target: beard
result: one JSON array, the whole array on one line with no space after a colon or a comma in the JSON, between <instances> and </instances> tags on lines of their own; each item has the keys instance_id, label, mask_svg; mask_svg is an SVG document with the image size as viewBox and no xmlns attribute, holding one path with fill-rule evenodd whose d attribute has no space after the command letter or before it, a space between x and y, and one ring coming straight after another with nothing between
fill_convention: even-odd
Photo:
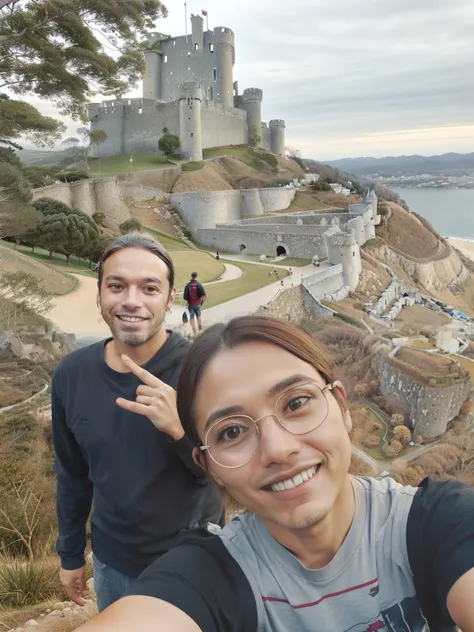
<instances>
[{"instance_id":1,"label":"beard","mask_svg":"<svg viewBox=\"0 0 474 632\"><path fill-rule=\"evenodd\" d=\"M146 343L160 332L163 327L165 318L165 314L147 331L143 332L137 331L126 331L127 325L123 320L124 330L120 326L116 326L116 316L112 313L106 313L101 309L102 316L110 329L113 337L123 344L131 346L139 346Z\"/></svg>"}]
</instances>

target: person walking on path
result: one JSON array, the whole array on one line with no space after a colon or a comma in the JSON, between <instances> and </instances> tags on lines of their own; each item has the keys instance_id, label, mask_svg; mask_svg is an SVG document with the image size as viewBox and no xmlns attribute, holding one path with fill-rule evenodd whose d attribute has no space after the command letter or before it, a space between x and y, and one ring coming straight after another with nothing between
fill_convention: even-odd
<instances>
[{"instance_id":1,"label":"person walking on path","mask_svg":"<svg viewBox=\"0 0 474 632\"><path fill-rule=\"evenodd\" d=\"M58 551L61 561L60 580L69 598L81 606L86 589L85 555L86 543L86 524L94 501L91 523L95 589L100 612L126 594L131 581L155 560L188 537L209 537L209 523L221 523L222 505L217 490L192 459L192 444L184 432L177 413L175 389L182 360L190 342L164 328L165 315L175 298L173 263L168 254L151 236L128 234L115 240L100 258L98 269L98 301L102 316L110 328L112 337L73 352L59 362L52 379L52 425L57 485Z\"/></svg>"},{"instance_id":2,"label":"person walking on path","mask_svg":"<svg viewBox=\"0 0 474 632\"><path fill-rule=\"evenodd\" d=\"M197 334L196 319L197 321L199 331L202 331L201 310L202 306L207 297L203 285L197 281L197 272L192 272L190 281L186 285L184 289L183 297L187 304L190 316L190 323L194 334Z\"/></svg>"}]
</instances>

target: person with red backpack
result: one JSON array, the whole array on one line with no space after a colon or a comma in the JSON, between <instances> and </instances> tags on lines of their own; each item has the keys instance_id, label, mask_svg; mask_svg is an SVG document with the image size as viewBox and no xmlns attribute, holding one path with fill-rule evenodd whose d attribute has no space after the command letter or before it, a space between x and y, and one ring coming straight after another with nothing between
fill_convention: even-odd
<instances>
[{"instance_id":1,"label":"person with red backpack","mask_svg":"<svg viewBox=\"0 0 474 632\"><path fill-rule=\"evenodd\" d=\"M202 284L197 281L197 272L193 272L191 275L191 280L185 285L183 296L187 303L190 316L190 323L194 333L198 332L197 331L195 320L196 316L198 325L200 331L202 330L201 313L201 307L206 298L206 293Z\"/></svg>"}]
</instances>

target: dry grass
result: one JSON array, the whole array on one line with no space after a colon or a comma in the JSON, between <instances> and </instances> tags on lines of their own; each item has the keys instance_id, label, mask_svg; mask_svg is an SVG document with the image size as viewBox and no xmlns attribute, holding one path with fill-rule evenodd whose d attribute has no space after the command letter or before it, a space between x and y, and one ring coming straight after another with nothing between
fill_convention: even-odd
<instances>
[{"instance_id":1,"label":"dry grass","mask_svg":"<svg viewBox=\"0 0 474 632\"><path fill-rule=\"evenodd\" d=\"M391 210L391 216L389 220L380 225L377 231L377 235L386 241L388 245L410 257L416 259L428 259L432 258L437 254L438 244L438 240L434 233L424 226L417 217L395 204L389 203Z\"/></svg>"},{"instance_id":2,"label":"dry grass","mask_svg":"<svg viewBox=\"0 0 474 632\"><path fill-rule=\"evenodd\" d=\"M40 281L48 292L55 294L63 294L71 291L74 287L75 283L74 279L67 277L48 265L42 263L22 253L0 245L0 270L7 272L16 272L21 271L31 274Z\"/></svg>"},{"instance_id":3,"label":"dry grass","mask_svg":"<svg viewBox=\"0 0 474 632\"><path fill-rule=\"evenodd\" d=\"M406 306L400 313L396 320L413 327L421 329L428 327L438 328L450 322L450 318L441 312L435 312L420 305Z\"/></svg>"},{"instance_id":4,"label":"dry grass","mask_svg":"<svg viewBox=\"0 0 474 632\"><path fill-rule=\"evenodd\" d=\"M409 364L421 371L431 375L442 376L447 376L453 373L456 369L455 365L451 359L438 355L425 353L420 351L404 347L397 353L396 358L402 362Z\"/></svg>"}]
</instances>

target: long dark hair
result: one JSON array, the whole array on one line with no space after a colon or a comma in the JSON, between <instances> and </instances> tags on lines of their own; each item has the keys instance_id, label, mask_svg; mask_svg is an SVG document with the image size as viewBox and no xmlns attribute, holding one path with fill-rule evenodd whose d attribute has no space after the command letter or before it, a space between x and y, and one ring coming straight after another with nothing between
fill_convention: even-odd
<instances>
[{"instance_id":1,"label":"long dark hair","mask_svg":"<svg viewBox=\"0 0 474 632\"><path fill-rule=\"evenodd\" d=\"M311 365L317 370L326 383L332 383L336 378L334 364L327 354L310 336L294 325L276 318L255 316L245 316L236 318L225 324L214 325L197 338L187 355L183 364L177 387L177 398L178 412L185 431L198 446L200 442L196 427L194 412L194 403L201 378L211 360L222 350L233 349L244 343L258 341L272 344L285 350Z\"/></svg>"}]
</instances>

